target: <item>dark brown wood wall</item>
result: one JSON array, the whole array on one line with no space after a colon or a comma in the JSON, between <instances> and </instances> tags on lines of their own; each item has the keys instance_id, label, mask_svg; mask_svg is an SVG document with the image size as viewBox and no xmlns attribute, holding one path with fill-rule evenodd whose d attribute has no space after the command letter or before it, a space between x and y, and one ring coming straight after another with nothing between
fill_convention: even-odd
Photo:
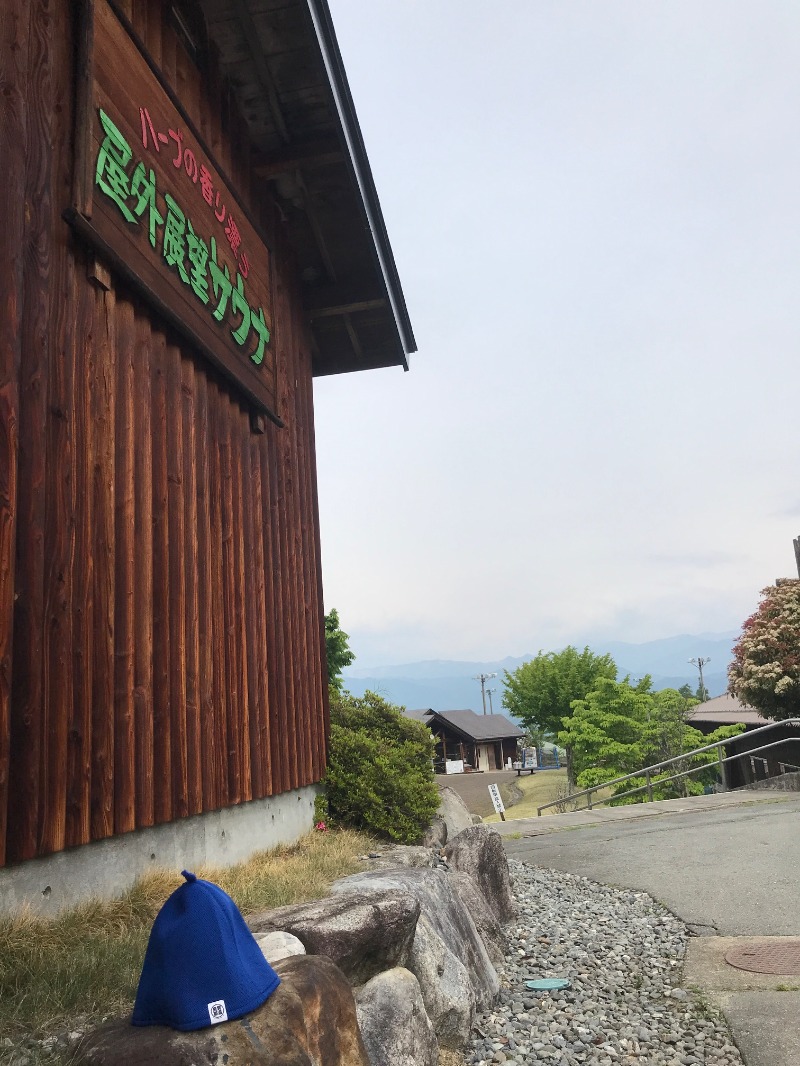
<instances>
[{"instance_id":1,"label":"dark brown wood wall","mask_svg":"<svg viewBox=\"0 0 800 1066\"><path fill-rule=\"evenodd\" d=\"M6 212L0 231L0 864L19 861L119 833L290 790L319 780L324 769L327 727L310 351L291 266L269 204L251 184L246 147L245 130L212 64L204 80L164 21L157 0L131 0L123 9L265 230L273 250L273 296L281 428L268 421L264 434L251 433L249 412L231 388L77 243L60 217L71 198L75 14L69 0L5 0L0 18L0 180Z\"/></svg>"}]
</instances>

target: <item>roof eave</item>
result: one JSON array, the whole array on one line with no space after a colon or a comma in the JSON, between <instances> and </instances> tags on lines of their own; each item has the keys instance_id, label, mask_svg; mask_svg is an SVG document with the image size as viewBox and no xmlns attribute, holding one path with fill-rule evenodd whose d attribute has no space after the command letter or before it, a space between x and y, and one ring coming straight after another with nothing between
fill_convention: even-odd
<instances>
[{"instance_id":1,"label":"roof eave","mask_svg":"<svg viewBox=\"0 0 800 1066\"><path fill-rule=\"evenodd\" d=\"M353 179L359 190L364 219L371 233L376 262L394 319L398 344L398 363L408 370L408 356L417 350L412 327L378 197L337 40L327 0L305 0L328 77L332 99L336 109L347 160Z\"/></svg>"}]
</instances>

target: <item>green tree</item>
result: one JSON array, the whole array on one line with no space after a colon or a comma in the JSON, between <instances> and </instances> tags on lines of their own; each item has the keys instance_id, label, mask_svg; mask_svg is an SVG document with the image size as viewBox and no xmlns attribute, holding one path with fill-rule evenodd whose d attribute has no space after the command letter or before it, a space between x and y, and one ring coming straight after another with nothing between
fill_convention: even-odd
<instances>
[{"instance_id":1,"label":"green tree","mask_svg":"<svg viewBox=\"0 0 800 1066\"><path fill-rule=\"evenodd\" d=\"M327 801L327 816L332 824L367 830L401 843L416 843L429 825L440 802L432 765L435 742L428 729L421 723L406 717L401 710L372 692L367 692L362 698L332 692L329 762L324 781Z\"/></svg>"},{"instance_id":2,"label":"green tree","mask_svg":"<svg viewBox=\"0 0 800 1066\"><path fill-rule=\"evenodd\" d=\"M733 660L728 669L729 692L743 703L756 709L762 716L779 720L800 717L800 579L782 579L773 586L763 589L758 610L744 622L741 634L733 650Z\"/></svg>"},{"instance_id":3,"label":"green tree","mask_svg":"<svg viewBox=\"0 0 800 1066\"><path fill-rule=\"evenodd\" d=\"M527 728L524 735L518 742L524 747L535 747L541 752L548 740L548 739L542 730L534 730Z\"/></svg>"},{"instance_id":4,"label":"green tree","mask_svg":"<svg viewBox=\"0 0 800 1066\"><path fill-rule=\"evenodd\" d=\"M354 661L355 657L348 644L349 638L348 634L341 630L337 609L333 608L324 617L329 689L333 692L341 693L343 689L342 669Z\"/></svg>"},{"instance_id":5,"label":"green tree","mask_svg":"<svg viewBox=\"0 0 800 1066\"><path fill-rule=\"evenodd\" d=\"M717 740L735 735L744 727L725 727L708 737L688 723L688 719L692 709L703 701L693 695L685 695L685 686L679 690L668 688L652 693L652 706L645 733L646 761L650 765L673 758ZM701 793L705 785L713 780L715 773L682 778L658 785L655 790L656 798L668 798ZM706 763L717 765L717 755L714 751L683 760L666 767L662 773L652 779L657 782Z\"/></svg>"},{"instance_id":6,"label":"green tree","mask_svg":"<svg viewBox=\"0 0 800 1066\"><path fill-rule=\"evenodd\" d=\"M645 767L689 752L699 747L732 737L742 731L743 726L724 726L707 736L686 723L687 714L697 702L672 689L650 692L650 678L646 677L634 687L627 678L617 682L601 677L585 700L575 701L572 712L559 736L560 742L571 747L578 788L587 788L626 774L634 774ZM691 756L651 776L654 799L661 799L700 793L716 776L717 753L712 751ZM642 775L615 786L616 794L645 785L646 779ZM672 775L709 764L709 769L694 776L667 781ZM644 792L622 799L622 803L642 802L649 797Z\"/></svg>"},{"instance_id":7,"label":"green tree","mask_svg":"<svg viewBox=\"0 0 800 1066\"><path fill-rule=\"evenodd\" d=\"M648 762L653 763L665 760L681 754L687 750L687 729L702 738L702 734L688 726L687 721L692 708L697 706L698 702L688 685L678 690L669 688L657 691L652 694L652 707L648 718L647 739L647 752ZM696 747L704 742L700 739Z\"/></svg>"},{"instance_id":8,"label":"green tree","mask_svg":"<svg viewBox=\"0 0 800 1066\"><path fill-rule=\"evenodd\" d=\"M677 691L682 695L687 698L693 699L697 703L707 702L710 698L710 694L705 684L697 686L696 690L693 690L689 684L683 684Z\"/></svg>"},{"instance_id":9,"label":"green tree","mask_svg":"<svg viewBox=\"0 0 800 1066\"><path fill-rule=\"evenodd\" d=\"M586 646L581 653L572 645L562 651L546 653L540 651L535 658L523 664L514 671L504 673L503 705L529 729L553 735L563 727L563 719L570 716L573 701L584 698L599 677L616 678L618 669L610 655L597 656Z\"/></svg>"},{"instance_id":10,"label":"green tree","mask_svg":"<svg viewBox=\"0 0 800 1066\"><path fill-rule=\"evenodd\" d=\"M649 677L635 687L626 679L620 682L602 675L584 698L573 701L570 715L564 717L562 730L558 736L559 742L571 750L573 770L578 788L587 788L615 777L638 770L645 764L647 747L646 734L648 716L652 710L652 696L647 692Z\"/></svg>"},{"instance_id":11,"label":"green tree","mask_svg":"<svg viewBox=\"0 0 800 1066\"><path fill-rule=\"evenodd\" d=\"M651 765L736 736L745 730L745 726L741 724L720 727L706 735L688 723L688 716L694 706L703 701L696 698L684 699L678 690L665 689L653 694L653 710L646 734L647 764ZM679 760L652 778L655 798L659 799L700 794L706 786L718 779L718 751L714 749ZM671 782L664 779L676 774L708 765L709 769Z\"/></svg>"}]
</instances>

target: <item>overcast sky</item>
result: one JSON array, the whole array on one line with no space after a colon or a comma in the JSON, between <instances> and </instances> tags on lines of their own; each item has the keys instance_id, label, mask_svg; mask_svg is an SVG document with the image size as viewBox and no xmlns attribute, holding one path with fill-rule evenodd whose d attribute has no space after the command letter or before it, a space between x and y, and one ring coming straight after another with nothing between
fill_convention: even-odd
<instances>
[{"instance_id":1,"label":"overcast sky","mask_svg":"<svg viewBox=\"0 0 800 1066\"><path fill-rule=\"evenodd\" d=\"M419 348L406 375L398 368L317 380L315 388L325 604L337 607L361 666L433 658L492 659L599 637L639 642L673 634L736 630L756 605L760 588L795 569L791 538L800 533L800 61L800 3L788 0L329 0L343 57Z\"/></svg>"}]
</instances>

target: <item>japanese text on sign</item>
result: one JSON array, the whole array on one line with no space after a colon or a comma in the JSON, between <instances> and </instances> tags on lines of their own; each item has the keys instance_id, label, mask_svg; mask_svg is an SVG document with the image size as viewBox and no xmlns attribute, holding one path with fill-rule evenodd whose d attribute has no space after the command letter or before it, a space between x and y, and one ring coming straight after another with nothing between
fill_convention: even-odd
<instances>
[{"instance_id":1,"label":"japanese text on sign","mask_svg":"<svg viewBox=\"0 0 800 1066\"><path fill-rule=\"evenodd\" d=\"M98 113L104 136L98 151L95 170L95 184L116 206L127 223L138 226L145 219L149 243L154 251L160 252L165 263L209 310L215 322L229 321L231 336L240 348L249 347L248 356L257 367L262 364L270 335L263 308L251 306L246 296L245 283L249 270L247 259L241 249L241 238L233 216L229 215L224 232L237 264L235 283L226 263L221 261L215 237L195 226L184 208L169 192L158 193L155 172L139 159L134 162L132 148L108 114L100 107ZM183 149L181 132L170 130L180 151L173 162L176 167L182 166L192 183L200 179L201 193L207 204L214 190L206 164L198 165L194 153ZM169 143L165 134L156 134L145 109L140 109L145 143L145 114L158 151L158 143ZM217 191L214 212L220 224L224 222L227 210Z\"/></svg>"},{"instance_id":2,"label":"japanese text on sign","mask_svg":"<svg viewBox=\"0 0 800 1066\"><path fill-rule=\"evenodd\" d=\"M142 133L142 145L146 149L160 154L162 144L167 145L173 140L175 153L172 163L174 168L185 174L187 181L197 186L204 201L213 210L215 217L221 226L244 280L249 276L249 262L241 246L242 237L233 216L228 210L223 194L214 185L211 171L203 159L198 162L197 153L190 147L184 147L184 135L181 129L169 128L168 135L156 130L148 109L139 107Z\"/></svg>"},{"instance_id":3,"label":"japanese text on sign","mask_svg":"<svg viewBox=\"0 0 800 1066\"><path fill-rule=\"evenodd\" d=\"M499 788L497 784L492 784L487 786L490 793L490 797L492 801L495 811L499 814L504 814L505 808L500 793Z\"/></svg>"}]
</instances>

